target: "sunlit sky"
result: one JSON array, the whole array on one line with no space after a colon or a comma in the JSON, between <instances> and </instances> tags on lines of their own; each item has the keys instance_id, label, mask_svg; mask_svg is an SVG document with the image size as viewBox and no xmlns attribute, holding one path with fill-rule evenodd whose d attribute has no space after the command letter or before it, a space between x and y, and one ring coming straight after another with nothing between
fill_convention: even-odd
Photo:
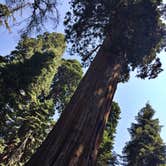
<instances>
[{"instance_id":1,"label":"sunlit sky","mask_svg":"<svg viewBox=\"0 0 166 166\"><path fill-rule=\"evenodd\" d=\"M129 141L129 134L127 130L131 125L131 123L135 121L135 117L140 109L145 106L145 105L148 101L156 111L155 118L159 118L160 123L163 127L161 133L162 139L163 137L164 142L166 142L166 108L165 110L166 104L166 70L164 70L156 79L152 80L143 80L139 79L134 76L134 73L131 73L131 77L129 81L128 82L123 84L119 84L118 87L114 100L119 103L122 112L121 115L121 120L120 120L118 125L117 132L115 140L115 150L117 153L121 153L121 151L127 141ZM9 54L11 50L13 50L17 43L19 39L19 35L17 27L12 27L12 31L10 34L4 27L0 27L0 55L5 55ZM49 30L63 33L64 32L64 28L62 23L65 12L69 9L68 0L67 0L59 5L60 17L61 15L61 20L60 24L57 29L51 29L49 25L48 27ZM163 69L165 69L166 69L166 54L163 52L159 54L163 64ZM65 57L70 58L71 58L66 52ZM166 2L166 0L163 1Z\"/></svg>"}]
</instances>

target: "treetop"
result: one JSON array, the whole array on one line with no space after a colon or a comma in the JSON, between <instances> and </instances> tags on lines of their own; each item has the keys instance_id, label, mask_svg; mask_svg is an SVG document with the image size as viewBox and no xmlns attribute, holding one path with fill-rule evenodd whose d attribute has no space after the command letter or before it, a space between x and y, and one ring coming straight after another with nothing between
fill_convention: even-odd
<instances>
[{"instance_id":1,"label":"treetop","mask_svg":"<svg viewBox=\"0 0 166 166\"><path fill-rule=\"evenodd\" d=\"M84 65L88 65L92 61L95 56L96 52L101 46L105 38L110 38L110 45L109 50L110 54L114 54L114 58L124 64L123 67L124 67L122 75L126 77L124 80L129 76L129 71L133 70L137 68L137 76L141 78L155 78L162 71L160 59L156 55L161 51L165 45L165 24L161 22L161 17L163 14L163 10L164 6L161 0L127 0L123 1L119 0L100 0L96 1L92 0L84 0L80 1L76 0L71 0L71 10L66 15L64 23L66 26L66 38L69 43L71 43L71 53L81 55Z\"/></svg>"}]
</instances>

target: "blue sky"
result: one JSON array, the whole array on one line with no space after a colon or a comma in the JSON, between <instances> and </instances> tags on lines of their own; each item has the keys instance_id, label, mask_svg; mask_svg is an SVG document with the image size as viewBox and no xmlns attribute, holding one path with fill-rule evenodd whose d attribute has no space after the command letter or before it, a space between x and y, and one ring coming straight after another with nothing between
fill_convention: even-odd
<instances>
[{"instance_id":1,"label":"blue sky","mask_svg":"<svg viewBox=\"0 0 166 166\"><path fill-rule=\"evenodd\" d=\"M125 144L125 142L129 141L129 135L127 130L131 125L131 123L135 121L135 117L140 109L145 106L146 102L149 102L156 111L155 118L159 118L160 122L160 126L161 125L165 126L162 128L161 135L164 140L165 143L166 141L166 86L165 88L166 80L166 55L163 51L160 55L161 60L162 59L164 71L159 75L159 77L153 80L143 80L139 79L134 76L134 73L131 73L131 77L129 81L128 82L123 84L119 84L118 87L114 100L118 102L121 108L122 113L121 114L121 119L118 126L115 141L115 148L116 152L121 153L121 151ZM12 27L12 33L9 33L4 27L0 27L0 53L1 55L5 55L9 54L11 50L13 50L17 43L19 39L18 28L16 27ZM59 8L61 16L61 20L63 19L65 12L69 9L69 5L67 4L68 0L60 4ZM63 29L64 29L62 22L61 22L57 29L55 31L64 33ZM46 27L53 32L54 30L50 28L50 26ZM66 54L67 55L65 55L68 59L70 56Z\"/></svg>"},{"instance_id":2,"label":"blue sky","mask_svg":"<svg viewBox=\"0 0 166 166\"><path fill-rule=\"evenodd\" d=\"M161 131L161 135L164 140L165 143L166 141L166 113L165 109L166 99L166 90L165 86L166 80L166 71L165 69L158 77L158 78L151 80L142 80L135 77L134 73L131 74L131 78L128 82L123 84L119 84L114 100L118 102L121 108L122 113L121 114L121 120L119 121L116 138L115 141L115 150L117 150L117 152L120 152L126 141L130 139L127 129L131 126L131 122L135 122L135 117L140 109L145 106L146 102L149 102L156 111L154 118L159 118L160 124L164 126ZM162 52L160 55L161 58L163 63L163 68L166 69L166 55Z\"/></svg>"}]
</instances>

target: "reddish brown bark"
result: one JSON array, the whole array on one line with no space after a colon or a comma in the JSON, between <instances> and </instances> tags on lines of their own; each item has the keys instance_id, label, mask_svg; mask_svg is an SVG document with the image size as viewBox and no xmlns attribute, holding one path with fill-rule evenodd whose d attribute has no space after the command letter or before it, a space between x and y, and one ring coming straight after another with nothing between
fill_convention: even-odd
<instances>
[{"instance_id":1,"label":"reddish brown bark","mask_svg":"<svg viewBox=\"0 0 166 166\"><path fill-rule=\"evenodd\" d=\"M110 110L113 97L116 90L120 71L121 69L121 64L115 60L115 56L108 51L110 47L110 41L105 41L102 47L99 51L91 65L88 71L81 82L70 102L53 129L44 142L38 150L32 157L30 161L25 166L87 166L94 166L96 161L97 151L102 138L103 130L105 126Z\"/></svg>"}]
</instances>

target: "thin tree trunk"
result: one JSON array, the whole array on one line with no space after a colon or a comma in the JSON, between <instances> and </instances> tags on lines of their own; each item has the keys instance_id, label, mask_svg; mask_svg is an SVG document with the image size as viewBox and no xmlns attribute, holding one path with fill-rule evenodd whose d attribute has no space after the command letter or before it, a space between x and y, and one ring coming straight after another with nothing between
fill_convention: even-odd
<instances>
[{"instance_id":1,"label":"thin tree trunk","mask_svg":"<svg viewBox=\"0 0 166 166\"><path fill-rule=\"evenodd\" d=\"M114 94L116 90L121 68L121 63L116 61L117 58L110 51L110 39L106 39L91 65L88 71L84 77L67 107L62 114L55 126L42 145L32 157L30 161L25 166L94 166L96 161L97 151L102 138L103 132L107 119L109 115L112 101Z\"/></svg>"},{"instance_id":2,"label":"thin tree trunk","mask_svg":"<svg viewBox=\"0 0 166 166\"><path fill-rule=\"evenodd\" d=\"M30 130L19 143L16 147L16 145L12 145L14 146L11 148L8 147L8 149L7 153L2 156L0 160L0 163L5 163L6 166L11 166L18 165L18 163L20 163L21 158L23 154L28 141L30 138L32 134L32 131Z\"/></svg>"},{"instance_id":3,"label":"thin tree trunk","mask_svg":"<svg viewBox=\"0 0 166 166\"><path fill-rule=\"evenodd\" d=\"M15 153L14 151L9 159L9 161L7 165L5 166L12 166L16 165L20 162L21 158L24 153L24 151L28 141L32 134L32 133L31 129L26 135L24 140L22 141L24 142L20 142L19 148L18 146L15 150Z\"/></svg>"}]
</instances>

